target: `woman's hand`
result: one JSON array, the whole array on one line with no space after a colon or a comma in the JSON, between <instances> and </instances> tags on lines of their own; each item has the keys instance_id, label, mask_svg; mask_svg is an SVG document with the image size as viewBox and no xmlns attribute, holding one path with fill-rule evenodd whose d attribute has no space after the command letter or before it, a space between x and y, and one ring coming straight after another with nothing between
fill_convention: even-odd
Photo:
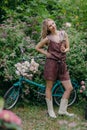
<instances>
[{"instance_id":1,"label":"woman's hand","mask_svg":"<svg viewBox=\"0 0 87 130\"><path fill-rule=\"evenodd\" d=\"M46 55L48 59L49 57L50 59L51 55L48 51Z\"/></svg>"},{"instance_id":2,"label":"woman's hand","mask_svg":"<svg viewBox=\"0 0 87 130\"><path fill-rule=\"evenodd\" d=\"M61 48L61 52L64 53L66 52L66 49L62 44Z\"/></svg>"}]
</instances>

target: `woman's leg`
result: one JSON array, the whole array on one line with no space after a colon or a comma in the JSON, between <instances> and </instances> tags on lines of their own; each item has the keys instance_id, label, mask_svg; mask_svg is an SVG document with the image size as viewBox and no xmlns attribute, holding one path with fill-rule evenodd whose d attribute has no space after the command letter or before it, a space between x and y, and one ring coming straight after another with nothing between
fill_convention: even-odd
<instances>
[{"instance_id":1,"label":"woman's leg","mask_svg":"<svg viewBox=\"0 0 87 130\"><path fill-rule=\"evenodd\" d=\"M65 89L65 91L62 97L62 98L69 99L69 97L71 93L71 92L73 89L72 85L70 80L66 80L68 81L61 81Z\"/></svg>"},{"instance_id":2,"label":"woman's leg","mask_svg":"<svg viewBox=\"0 0 87 130\"><path fill-rule=\"evenodd\" d=\"M46 100L48 111L49 116L53 118L57 118L56 117L53 107L52 94L51 90L52 90L53 85L53 81L51 81L47 80L46 83Z\"/></svg>"},{"instance_id":3,"label":"woman's leg","mask_svg":"<svg viewBox=\"0 0 87 130\"><path fill-rule=\"evenodd\" d=\"M53 85L53 81L47 80L46 83L46 98L48 98L50 100L52 97L52 92L51 92Z\"/></svg>"},{"instance_id":4,"label":"woman's leg","mask_svg":"<svg viewBox=\"0 0 87 130\"><path fill-rule=\"evenodd\" d=\"M66 80L68 81L62 81L62 83L65 89L65 91L62 97L60 104L59 111L58 110L59 115L65 115L70 116L74 116L74 114L71 114L67 112L68 101L70 94L73 89L72 85L70 80Z\"/></svg>"}]
</instances>

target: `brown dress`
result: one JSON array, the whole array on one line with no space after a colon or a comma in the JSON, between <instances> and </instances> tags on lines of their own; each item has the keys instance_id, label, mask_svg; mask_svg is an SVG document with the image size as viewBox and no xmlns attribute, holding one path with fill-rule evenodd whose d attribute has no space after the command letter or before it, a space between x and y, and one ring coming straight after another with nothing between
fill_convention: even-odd
<instances>
[{"instance_id":1,"label":"brown dress","mask_svg":"<svg viewBox=\"0 0 87 130\"><path fill-rule=\"evenodd\" d=\"M51 40L50 41L50 42L48 46L48 52L52 55L50 57L46 59L46 61L44 71L44 76L45 80L49 80L54 81L58 79L62 81L69 80L70 78L69 73L67 69L66 60L66 53L62 53L60 49L61 49L61 46L62 44L65 45L65 41L60 42L58 43Z\"/></svg>"}]
</instances>

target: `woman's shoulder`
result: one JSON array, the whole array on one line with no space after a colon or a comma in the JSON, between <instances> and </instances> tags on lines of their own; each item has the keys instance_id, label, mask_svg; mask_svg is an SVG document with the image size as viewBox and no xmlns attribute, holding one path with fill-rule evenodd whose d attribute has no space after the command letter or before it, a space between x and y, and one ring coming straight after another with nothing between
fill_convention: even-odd
<instances>
[{"instance_id":1,"label":"woman's shoulder","mask_svg":"<svg viewBox=\"0 0 87 130\"><path fill-rule=\"evenodd\" d=\"M46 36L48 43L49 43L52 38L51 39L52 36L51 35L47 35L47 38Z\"/></svg>"},{"instance_id":2,"label":"woman's shoulder","mask_svg":"<svg viewBox=\"0 0 87 130\"><path fill-rule=\"evenodd\" d=\"M66 35L67 34L65 30L60 30L59 33L61 35Z\"/></svg>"},{"instance_id":3,"label":"woman's shoulder","mask_svg":"<svg viewBox=\"0 0 87 130\"><path fill-rule=\"evenodd\" d=\"M67 34L65 31L66 30L61 30L59 31L60 41L65 40L66 40Z\"/></svg>"},{"instance_id":4,"label":"woman's shoulder","mask_svg":"<svg viewBox=\"0 0 87 130\"><path fill-rule=\"evenodd\" d=\"M40 42L45 44L46 42L46 44L49 43L49 39L48 36L42 39L41 40Z\"/></svg>"}]
</instances>

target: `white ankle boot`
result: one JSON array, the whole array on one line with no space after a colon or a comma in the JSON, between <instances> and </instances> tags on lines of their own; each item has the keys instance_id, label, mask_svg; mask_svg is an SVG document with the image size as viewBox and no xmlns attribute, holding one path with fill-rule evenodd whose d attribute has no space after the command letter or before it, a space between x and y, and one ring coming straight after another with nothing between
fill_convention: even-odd
<instances>
[{"instance_id":1,"label":"white ankle boot","mask_svg":"<svg viewBox=\"0 0 87 130\"><path fill-rule=\"evenodd\" d=\"M66 115L72 117L70 116L74 116L74 114L70 113L67 112L68 100L66 99L61 99L61 101L58 113L60 115Z\"/></svg>"},{"instance_id":2,"label":"white ankle boot","mask_svg":"<svg viewBox=\"0 0 87 130\"><path fill-rule=\"evenodd\" d=\"M53 118L57 118L56 117L55 113L53 109L53 105L52 100L50 100L46 98L46 100L48 111L49 116Z\"/></svg>"}]
</instances>

